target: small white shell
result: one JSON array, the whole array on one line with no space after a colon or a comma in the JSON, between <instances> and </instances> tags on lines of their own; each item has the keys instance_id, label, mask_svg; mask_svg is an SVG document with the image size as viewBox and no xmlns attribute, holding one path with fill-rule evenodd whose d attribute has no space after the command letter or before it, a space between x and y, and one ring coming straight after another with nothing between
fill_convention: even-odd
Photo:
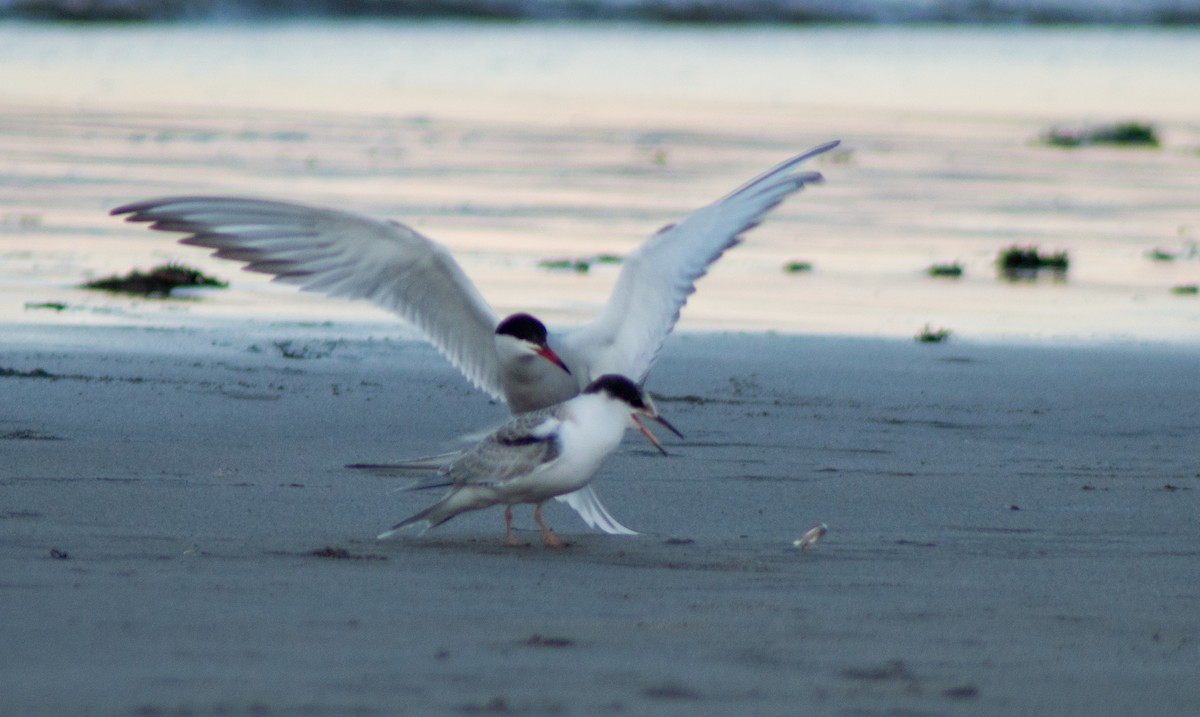
<instances>
[{"instance_id":1,"label":"small white shell","mask_svg":"<svg viewBox=\"0 0 1200 717\"><path fill-rule=\"evenodd\" d=\"M803 551L814 545L826 534L828 527L825 523L821 523L809 529L798 539L793 542L793 545Z\"/></svg>"}]
</instances>

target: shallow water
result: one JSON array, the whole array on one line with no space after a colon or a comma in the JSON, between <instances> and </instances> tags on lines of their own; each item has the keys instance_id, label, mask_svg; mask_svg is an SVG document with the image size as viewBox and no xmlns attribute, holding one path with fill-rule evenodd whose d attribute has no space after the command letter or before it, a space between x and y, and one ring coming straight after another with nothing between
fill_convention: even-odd
<instances>
[{"instance_id":1,"label":"shallow water","mask_svg":"<svg viewBox=\"0 0 1200 717\"><path fill-rule=\"evenodd\" d=\"M401 113L421 110L404 102L412 92L566 96L585 100L750 102L766 107L808 105L1051 116L1062 113L1064 121L1144 113L1148 119L1199 118L1200 100L1192 90L1200 60L1200 30L1116 27L1048 28L888 26L871 27L673 26L580 23L350 22L309 20L277 23L83 26L10 23L0 26L0 66L5 67L5 99L60 102L160 104L167 102L235 107L277 107Z\"/></svg>"},{"instance_id":2,"label":"shallow water","mask_svg":"<svg viewBox=\"0 0 1200 717\"><path fill-rule=\"evenodd\" d=\"M1200 62L1200 33L1187 30L677 27L572 24L368 23L303 22L289 24L74 27L15 24L0 26L0 299L0 322L180 325L237 319L340 322L398 332L393 318L373 308L296 294L105 215L113 205L148 196L181 193L250 194L332 205L399 219L450 245L498 311L532 309L556 321L583 321L604 301L617 269L600 267L585 275L540 270L540 259L629 252L647 235L795 152L837 136L846 150L817 164L828 180L789 201L704 278L681 327L906 336L929 323L968 338L1193 341L1200 337L1200 302L1170 288L1200 282L1200 259L1152 263L1144 254L1155 247L1184 254L1200 236L1200 97L1189 90ZM170 302L120 299L71 288L85 279L171 260L196 265L234 282L233 289ZM1035 142L1048 127L1130 119L1153 121L1164 140L1159 150L1051 149ZM1014 243L1071 253L1068 280L1008 283L996 277L997 252ZM954 261L965 267L963 280L934 280L923 275L928 265ZM811 274L785 275L781 266L798 259L815 265ZM26 307L49 302L65 303L63 311Z\"/></svg>"}]
</instances>

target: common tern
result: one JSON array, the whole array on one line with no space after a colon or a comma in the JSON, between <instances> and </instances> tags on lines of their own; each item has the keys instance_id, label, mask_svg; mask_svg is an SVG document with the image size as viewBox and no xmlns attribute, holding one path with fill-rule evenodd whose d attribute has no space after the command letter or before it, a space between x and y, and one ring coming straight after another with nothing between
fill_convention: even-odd
<instances>
[{"instance_id":1,"label":"common tern","mask_svg":"<svg viewBox=\"0 0 1200 717\"><path fill-rule=\"evenodd\" d=\"M627 376L641 386L700 276L791 193L823 178L818 172L801 170L802 163L831 150L840 144L835 140L788 159L716 201L663 228L625 258L608 302L594 321L565 331L549 331L539 319L521 312L500 320L446 248L403 224L342 211L285 202L237 197L177 196L126 204L110 211L156 230L188 234L180 243L213 249L216 257L246 262L246 270L273 275L274 280L332 296L367 300L411 322L475 386L507 404L514 415L568 401L599 376L611 373ZM575 509L589 526L617 534L636 534L613 519L590 486L558 497Z\"/></svg>"},{"instance_id":2,"label":"common tern","mask_svg":"<svg viewBox=\"0 0 1200 717\"><path fill-rule=\"evenodd\" d=\"M609 374L600 377L572 399L554 406L517 415L453 461L442 467L435 475L420 481L406 490L448 487L449 491L438 503L404 520L378 536L382 540L409 526L424 523L426 530L446 522L460 513L505 504L506 545L518 545L512 530L512 506L519 503L535 503L534 517L547 547L562 547L564 543L545 524L541 515L542 504L548 499L580 490L589 484L604 459L617 448L627 427L638 427L663 453L667 452L639 417L651 418L677 434L676 429L660 415L649 396L628 377Z\"/></svg>"}]
</instances>

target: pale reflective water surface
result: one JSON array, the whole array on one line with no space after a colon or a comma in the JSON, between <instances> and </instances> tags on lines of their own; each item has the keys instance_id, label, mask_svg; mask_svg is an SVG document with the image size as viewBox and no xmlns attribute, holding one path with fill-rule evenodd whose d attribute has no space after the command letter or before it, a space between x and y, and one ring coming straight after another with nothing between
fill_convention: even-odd
<instances>
[{"instance_id":1,"label":"pale reflective water surface","mask_svg":"<svg viewBox=\"0 0 1200 717\"><path fill-rule=\"evenodd\" d=\"M1195 341L1200 337L1200 300L1170 290L1200 282L1200 259L1185 257L1200 235L1200 96L1194 90L1200 33L1176 30L876 28L695 28L571 24L357 23L310 22L297 24L99 27L0 25L0 322L177 325L228 320L337 321L375 331L400 331L390 316L365 306L300 295L105 214L113 205L149 196L180 193L247 194L336 206L402 220L450 245L499 311L531 309L558 321L583 321L604 301L618 269L598 266L585 275L544 270L542 259L628 252L649 234L791 154L833 137L845 140L845 150L818 163L828 182L793 198L715 267L685 311L682 327L906 336L931 323L966 337ZM179 260L234 281L233 288L176 302L129 300L72 289L86 278ZM1129 119L1153 122L1164 142L1158 150L1047 148L1036 141L1048 128ZM1070 252L1068 280L1011 283L996 278L996 253L1014 243ZM923 273L933 263L960 262L964 278L936 281ZM812 262L812 273L786 274L781 268L790 261ZM1171 263L1145 258L1156 247L1182 256ZM30 306L63 303L63 311Z\"/></svg>"}]
</instances>

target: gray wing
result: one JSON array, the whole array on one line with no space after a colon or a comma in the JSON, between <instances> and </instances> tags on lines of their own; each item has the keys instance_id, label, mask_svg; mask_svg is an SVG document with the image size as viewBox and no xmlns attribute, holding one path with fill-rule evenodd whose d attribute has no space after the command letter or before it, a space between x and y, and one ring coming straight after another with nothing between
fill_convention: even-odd
<instances>
[{"instance_id":1,"label":"gray wing","mask_svg":"<svg viewBox=\"0 0 1200 717\"><path fill-rule=\"evenodd\" d=\"M688 215L685 219L660 231L624 260L622 270L606 307L594 322L562 335L561 342L570 355L586 357L589 367L589 380L606 373L620 373L640 382L644 381L659 351L678 319L688 297L695 291L695 283L724 252L739 243L741 235L754 227L787 196L822 178L819 173L797 171L800 164L839 145L835 140L779 164L723 198Z\"/></svg>"},{"instance_id":2,"label":"gray wing","mask_svg":"<svg viewBox=\"0 0 1200 717\"><path fill-rule=\"evenodd\" d=\"M531 473L559 456L561 448L557 429L560 423L553 407L518 415L446 467L445 472L456 486L476 484L498 483Z\"/></svg>"},{"instance_id":3,"label":"gray wing","mask_svg":"<svg viewBox=\"0 0 1200 717\"><path fill-rule=\"evenodd\" d=\"M398 463L378 464L352 464L345 467L384 477L416 478L414 482L398 490L409 491L448 487L454 484L446 466L464 455L466 451L459 450L434 456L410 459ZM564 503L574 510L589 527L611 534L620 535L638 535L639 533L625 526L609 513L590 484L570 493L556 496L556 500Z\"/></svg>"},{"instance_id":4,"label":"gray wing","mask_svg":"<svg viewBox=\"0 0 1200 717\"><path fill-rule=\"evenodd\" d=\"M180 243L214 249L217 257L246 263L246 270L273 275L274 280L299 286L303 290L352 299L365 299L410 321L474 385L503 401L493 334L499 319L446 248L404 225L336 210L258 199L195 196L159 198L121 206L111 211L133 222L150 222L150 229L188 234Z\"/></svg>"}]
</instances>

